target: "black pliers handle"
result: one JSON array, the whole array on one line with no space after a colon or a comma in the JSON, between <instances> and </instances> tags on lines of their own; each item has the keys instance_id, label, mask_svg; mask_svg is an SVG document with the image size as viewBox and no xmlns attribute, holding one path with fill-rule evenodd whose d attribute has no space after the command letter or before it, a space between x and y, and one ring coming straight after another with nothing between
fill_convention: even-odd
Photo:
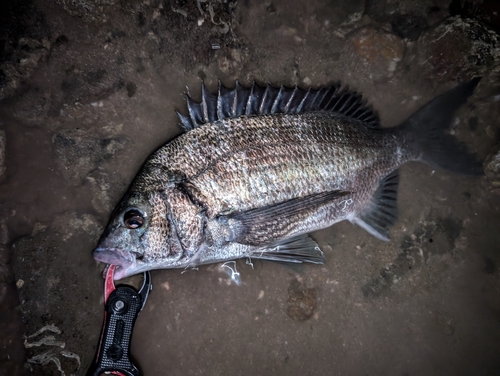
<instances>
[{"instance_id":1,"label":"black pliers handle","mask_svg":"<svg viewBox=\"0 0 500 376\"><path fill-rule=\"evenodd\" d=\"M115 287L113 278L115 269L115 265L110 265L106 273L104 293L105 303L104 322L98 347L94 362L87 372L87 376L98 376L104 374L108 374L126 376L139 376L140 374L137 368L130 360L130 347L133 327L138 316L144 306L150 291L152 289L150 271L144 273L143 284L139 291L128 285L120 285Z\"/></svg>"}]
</instances>

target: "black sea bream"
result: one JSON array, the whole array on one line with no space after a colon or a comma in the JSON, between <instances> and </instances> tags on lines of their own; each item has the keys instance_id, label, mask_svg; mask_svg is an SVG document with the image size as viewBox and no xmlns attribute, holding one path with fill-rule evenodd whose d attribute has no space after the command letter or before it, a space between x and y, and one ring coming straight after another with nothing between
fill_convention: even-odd
<instances>
[{"instance_id":1,"label":"black sea bream","mask_svg":"<svg viewBox=\"0 0 500 376\"><path fill-rule=\"evenodd\" d=\"M389 240L388 229L397 219L396 201L398 182L398 167L409 161L420 161L456 172L475 175L482 174L481 164L446 132L454 113L472 93L480 79L474 79L444 93L433 100L400 125L393 128L381 128L378 116L357 93L336 85L318 90L252 85L249 89L237 84L233 90L220 85L217 94L210 94L202 85L202 102L197 104L187 95L188 116L178 115L186 132L166 144L150 156L115 210L94 254L95 260L117 265L115 280L150 269L193 267L197 265L244 258L255 258L280 261L323 263L323 255L318 246L307 234L346 219L357 224L379 239Z\"/></svg>"}]
</instances>

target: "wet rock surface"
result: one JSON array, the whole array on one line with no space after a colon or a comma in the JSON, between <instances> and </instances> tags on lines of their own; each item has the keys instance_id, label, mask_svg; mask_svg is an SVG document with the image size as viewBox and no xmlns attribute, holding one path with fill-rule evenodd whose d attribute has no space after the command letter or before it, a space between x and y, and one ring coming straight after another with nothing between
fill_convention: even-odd
<instances>
[{"instance_id":1,"label":"wet rock surface","mask_svg":"<svg viewBox=\"0 0 500 376\"><path fill-rule=\"evenodd\" d=\"M43 362L53 356L61 363L61 369L71 374L80 371L75 359L61 355L61 350L78 355L84 365L89 364L91 359L82 345L91 337L97 341L98 337L91 333L91 329L95 324L92 320L88 320L88 315L98 317L102 312L98 304L89 304L89 301L99 301L102 285L97 278L88 281L83 285L79 282L88 278L85 269L96 271L95 263L87 257L86 247L78 246L86 243L86 239L97 237L102 229L93 216L86 214L67 213L57 216L49 227L40 223L35 224L32 234L22 237L13 243L11 247L13 255L12 265L15 271L16 286L19 293L21 318L26 328L26 336L48 326L54 326L58 329L56 333L44 333L33 338L25 338L24 345L28 362L42 375L46 368L51 369L57 362L52 361ZM68 305L74 305L72 309L68 309Z\"/></svg>"},{"instance_id":2,"label":"wet rock surface","mask_svg":"<svg viewBox=\"0 0 500 376\"><path fill-rule=\"evenodd\" d=\"M3 2L0 7L0 53L0 99L12 96L20 89L22 82L30 78L36 67L48 57L50 53L51 44L50 39L50 32L43 15L32 1L27 0L17 2L11 1Z\"/></svg>"},{"instance_id":3,"label":"wet rock surface","mask_svg":"<svg viewBox=\"0 0 500 376\"><path fill-rule=\"evenodd\" d=\"M287 315L291 318L297 321L304 321L311 318L313 316L317 303L317 293L315 288L308 288L305 286L298 280L292 280L288 289L288 302Z\"/></svg>"},{"instance_id":4,"label":"wet rock surface","mask_svg":"<svg viewBox=\"0 0 500 376\"><path fill-rule=\"evenodd\" d=\"M447 81L456 77L466 79L478 75L486 74L493 69L497 70L500 63L500 47L498 34L478 21L473 19L456 16L446 20L427 32L422 34L417 53L417 64L423 66L430 76L436 80Z\"/></svg>"},{"instance_id":5,"label":"wet rock surface","mask_svg":"<svg viewBox=\"0 0 500 376\"><path fill-rule=\"evenodd\" d=\"M500 188L500 151L491 154L486 160L485 165L485 173L487 177L491 180L491 183L494 188Z\"/></svg>"},{"instance_id":6,"label":"wet rock surface","mask_svg":"<svg viewBox=\"0 0 500 376\"><path fill-rule=\"evenodd\" d=\"M22 1L1 3L0 48L0 301L1 375L57 375L84 374L95 353L103 314L101 266L90 255L113 209L148 154L180 133L174 110L185 110L182 96L188 86L192 96L199 99L201 79L214 91L218 79L230 87L238 81L319 87L339 80L364 94L380 115L384 126L394 126L438 94L475 75L484 76L474 96L457 114L450 131L485 161L485 178L460 176L413 162L402 167L398 201L400 218L390 231L392 240L384 243L346 222L313 234L325 253L325 266L307 266L300 272L272 263L238 261L234 266L240 274L239 286L219 265L207 265L196 271L153 271L153 290L134 330L132 353L145 375L248 374L470 374L495 375L499 369L500 311L499 245L498 144L500 132L498 37L495 18L485 12L495 5L488 1L470 5L453 1L276 1L259 3L222 1Z\"/></svg>"},{"instance_id":7,"label":"wet rock surface","mask_svg":"<svg viewBox=\"0 0 500 376\"><path fill-rule=\"evenodd\" d=\"M404 41L395 34L369 26L358 31L351 35L347 43L347 49L346 54L353 56L352 63L355 70L362 70L370 67L370 78L376 81L388 79L393 75L397 68L398 63L402 60L405 49Z\"/></svg>"}]
</instances>

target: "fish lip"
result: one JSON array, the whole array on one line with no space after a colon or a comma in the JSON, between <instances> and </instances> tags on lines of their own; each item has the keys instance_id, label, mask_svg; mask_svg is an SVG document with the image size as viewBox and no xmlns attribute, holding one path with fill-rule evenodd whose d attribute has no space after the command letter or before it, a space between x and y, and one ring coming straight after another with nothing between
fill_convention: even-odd
<instances>
[{"instance_id":1,"label":"fish lip","mask_svg":"<svg viewBox=\"0 0 500 376\"><path fill-rule=\"evenodd\" d=\"M136 266L137 261L132 252L128 251L118 248L96 248L93 253L93 256L96 261L102 262L111 265L116 265L114 276L113 280L118 280L126 277L136 273L130 273L130 269L134 270ZM108 269L106 267L105 271Z\"/></svg>"},{"instance_id":2,"label":"fish lip","mask_svg":"<svg viewBox=\"0 0 500 376\"><path fill-rule=\"evenodd\" d=\"M129 270L133 264L131 264L126 267L120 265L115 269L114 278L112 279L117 280L119 280L129 276L130 275L135 274L137 273L128 273Z\"/></svg>"}]
</instances>

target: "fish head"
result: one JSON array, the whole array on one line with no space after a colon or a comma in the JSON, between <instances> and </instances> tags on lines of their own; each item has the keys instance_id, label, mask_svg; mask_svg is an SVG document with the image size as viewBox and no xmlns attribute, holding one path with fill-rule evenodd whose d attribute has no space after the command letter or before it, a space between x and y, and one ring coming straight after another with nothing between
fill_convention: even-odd
<instances>
[{"instance_id":1,"label":"fish head","mask_svg":"<svg viewBox=\"0 0 500 376\"><path fill-rule=\"evenodd\" d=\"M113 212L112 216L93 253L94 259L104 263L116 265L114 279L120 279L152 269L177 267L183 253L176 236L172 231L173 227L167 209L165 198L161 192L133 192L127 194Z\"/></svg>"}]
</instances>

